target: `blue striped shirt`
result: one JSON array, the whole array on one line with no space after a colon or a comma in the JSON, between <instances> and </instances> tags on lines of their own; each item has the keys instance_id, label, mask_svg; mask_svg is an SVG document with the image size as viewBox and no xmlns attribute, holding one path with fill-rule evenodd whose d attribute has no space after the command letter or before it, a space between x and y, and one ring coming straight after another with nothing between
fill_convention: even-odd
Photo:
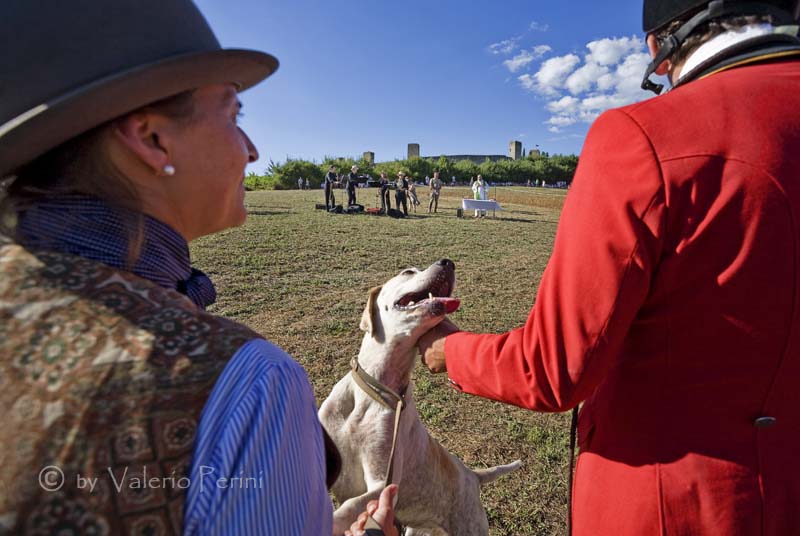
<instances>
[{"instance_id":1,"label":"blue striped shirt","mask_svg":"<svg viewBox=\"0 0 800 536\"><path fill-rule=\"evenodd\" d=\"M247 342L231 359L216 384L202 414L190 474L190 481L185 508L184 534L287 535L326 536L332 534L333 507L325 485L326 466L321 427L318 421L313 393L304 369L281 349L262 339Z\"/></svg>"}]
</instances>

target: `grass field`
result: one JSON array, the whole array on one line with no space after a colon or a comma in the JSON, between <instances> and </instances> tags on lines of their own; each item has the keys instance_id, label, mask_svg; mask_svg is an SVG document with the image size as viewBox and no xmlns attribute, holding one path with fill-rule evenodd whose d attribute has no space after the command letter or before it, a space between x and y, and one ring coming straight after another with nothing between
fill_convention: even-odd
<instances>
[{"instance_id":1,"label":"grass field","mask_svg":"<svg viewBox=\"0 0 800 536\"><path fill-rule=\"evenodd\" d=\"M421 205L416 216L405 220L366 215L332 215L313 208L324 197L321 191L248 192L248 221L244 226L192 243L193 261L214 279L220 296L211 311L247 324L289 352L306 368L319 404L348 369L349 360L358 352L362 335L358 327L369 287L380 284L407 266L425 267L442 256L456 262L457 285L455 294L463 304L451 317L462 329L497 333L521 325L527 317L550 252L565 192L558 190L507 187L491 191L504 208L495 219L455 218L462 197L472 193L465 188L444 188L438 214L427 215L427 191L419 187ZM415 372L415 397L422 419L434 437L471 467L483 467L523 459L524 468L484 488L483 495L493 536L565 534L568 439L568 416L535 413L461 394L448 387L444 375L431 375L419 364ZM358 190L360 204L376 206L375 189Z\"/></svg>"}]
</instances>

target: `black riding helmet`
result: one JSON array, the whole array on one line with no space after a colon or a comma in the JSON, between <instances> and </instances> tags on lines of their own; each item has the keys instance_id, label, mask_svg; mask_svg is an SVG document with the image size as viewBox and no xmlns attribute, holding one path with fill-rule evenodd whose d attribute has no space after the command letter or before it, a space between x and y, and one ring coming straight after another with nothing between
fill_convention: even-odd
<instances>
[{"instance_id":1,"label":"black riding helmet","mask_svg":"<svg viewBox=\"0 0 800 536\"><path fill-rule=\"evenodd\" d=\"M656 31L674 20L682 18L709 5L709 0L644 0L643 7L643 31L648 34ZM757 6L761 4L767 4L781 8L786 11L792 13L797 0L763 0L759 2L738 2L734 0L724 4L744 4L750 6ZM747 14L760 14L760 12L747 11Z\"/></svg>"},{"instance_id":2,"label":"black riding helmet","mask_svg":"<svg viewBox=\"0 0 800 536\"><path fill-rule=\"evenodd\" d=\"M738 15L771 15L776 25L786 25L795 23L794 11L797 0L763 0L759 1L715 0L708 2L708 0L643 0L643 31L648 34L655 32L675 20L692 17L675 32L669 35L659 48L659 53L649 65L642 83L642 88L659 94L664 86L648 80L661 63L673 54L697 27L713 19Z\"/></svg>"}]
</instances>

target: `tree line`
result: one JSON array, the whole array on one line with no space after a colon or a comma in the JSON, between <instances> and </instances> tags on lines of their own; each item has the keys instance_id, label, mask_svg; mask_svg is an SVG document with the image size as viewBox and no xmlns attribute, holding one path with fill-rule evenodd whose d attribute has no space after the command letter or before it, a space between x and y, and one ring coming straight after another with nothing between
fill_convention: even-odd
<instances>
[{"instance_id":1,"label":"tree line","mask_svg":"<svg viewBox=\"0 0 800 536\"><path fill-rule=\"evenodd\" d=\"M289 159L281 163L270 162L262 176L251 172L245 179L245 186L251 190L277 189L297 189L297 178L308 178L311 188L319 188L330 165L336 165L339 173L347 174L353 165L358 165L360 175L368 175L377 179L382 171L393 180L399 171L403 171L418 181L422 181L426 176L432 177L434 172L438 170L443 181L448 184L454 175L459 183L468 183L471 178L480 174L491 183L506 183L525 184L529 181L533 182L552 184L562 182L571 183L579 158L575 155L550 155L545 152L531 154L520 160L487 161L477 164L469 160L451 161L442 155L437 159L417 158L376 163L371 163L363 158L359 159L344 157L325 157L321 163L298 159Z\"/></svg>"}]
</instances>

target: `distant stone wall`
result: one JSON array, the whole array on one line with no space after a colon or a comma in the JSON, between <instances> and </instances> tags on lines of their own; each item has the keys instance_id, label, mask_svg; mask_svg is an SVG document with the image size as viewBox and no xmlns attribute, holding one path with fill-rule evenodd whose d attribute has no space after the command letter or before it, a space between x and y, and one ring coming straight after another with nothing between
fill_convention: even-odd
<instances>
[{"instance_id":1,"label":"distant stone wall","mask_svg":"<svg viewBox=\"0 0 800 536\"><path fill-rule=\"evenodd\" d=\"M442 156L444 156L448 161L453 162L468 160L478 164L484 163L487 159L493 162L511 160L510 157L503 155L440 155L438 156L426 156L421 158L431 161L436 161Z\"/></svg>"},{"instance_id":2,"label":"distant stone wall","mask_svg":"<svg viewBox=\"0 0 800 536\"><path fill-rule=\"evenodd\" d=\"M409 143L408 148L407 159L420 158L420 145L417 143Z\"/></svg>"},{"instance_id":3,"label":"distant stone wall","mask_svg":"<svg viewBox=\"0 0 800 536\"><path fill-rule=\"evenodd\" d=\"M522 158L522 143L518 141L510 141L509 144L509 157L513 160L518 160Z\"/></svg>"},{"instance_id":4,"label":"distant stone wall","mask_svg":"<svg viewBox=\"0 0 800 536\"><path fill-rule=\"evenodd\" d=\"M375 164L375 153L370 151L367 151L363 153L363 159L371 165Z\"/></svg>"}]
</instances>

